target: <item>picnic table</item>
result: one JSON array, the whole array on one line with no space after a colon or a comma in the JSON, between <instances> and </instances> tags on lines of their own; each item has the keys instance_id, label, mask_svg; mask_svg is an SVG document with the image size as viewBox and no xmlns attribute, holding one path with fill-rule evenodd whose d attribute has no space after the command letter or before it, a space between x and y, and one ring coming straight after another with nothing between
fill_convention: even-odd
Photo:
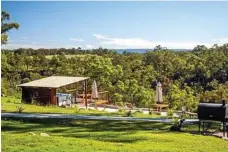
<instances>
[{"instance_id":1,"label":"picnic table","mask_svg":"<svg viewBox=\"0 0 228 152\"><path fill-rule=\"evenodd\" d=\"M168 108L168 104L153 104L152 107L153 105L154 109L155 107L157 112L161 112L162 109L167 108Z\"/></svg>"}]
</instances>

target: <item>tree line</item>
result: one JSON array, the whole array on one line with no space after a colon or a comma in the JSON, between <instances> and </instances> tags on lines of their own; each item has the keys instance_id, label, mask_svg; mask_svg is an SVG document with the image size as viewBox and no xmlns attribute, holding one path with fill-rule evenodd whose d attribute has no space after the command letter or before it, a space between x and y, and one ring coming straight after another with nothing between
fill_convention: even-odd
<instances>
[{"instance_id":1,"label":"tree line","mask_svg":"<svg viewBox=\"0 0 228 152\"><path fill-rule=\"evenodd\" d=\"M176 52L162 47L158 47L145 53L129 53L131 52L117 53L116 51L101 48L92 50L70 49L28 49L2 50L2 93L8 95L14 95L20 93L16 86L18 84L53 75L78 76L88 76L97 81L99 89L109 91L110 97L110 101L115 104L120 103L129 102L139 107L147 107L154 103L155 96L156 82L161 81L163 88L164 102L169 104L171 108L179 110L182 106L186 107L188 111L193 111L196 109L198 102L219 102L223 99L228 99L228 43L221 46L215 45L210 48L203 46L197 46L191 51Z\"/></svg>"}]
</instances>

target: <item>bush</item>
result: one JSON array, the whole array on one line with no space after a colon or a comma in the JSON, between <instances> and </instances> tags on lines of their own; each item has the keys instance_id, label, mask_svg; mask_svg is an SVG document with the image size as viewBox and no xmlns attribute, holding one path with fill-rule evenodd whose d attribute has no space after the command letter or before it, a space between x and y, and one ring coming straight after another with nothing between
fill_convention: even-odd
<instances>
[{"instance_id":1,"label":"bush","mask_svg":"<svg viewBox=\"0 0 228 152\"><path fill-rule=\"evenodd\" d=\"M78 108L79 110L77 111L83 112L87 112L87 109L83 108Z\"/></svg>"},{"instance_id":2,"label":"bush","mask_svg":"<svg viewBox=\"0 0 228 152\"><path fill-rule=\"evenodd\" d=\"M174 113L175 112L171 109L169 109L167 113L167 116L170 118L172 118Z\"/></svg>"},{"instance_id":3,"label":"bush","mask_svg":"<svg viewBox=\"0 0 228 152\"><path fill-rule=\"evenodd\" d=\"M15 93L14 96L16 99L21 99L21 94L19 93Z\"/></svg>"},{"instance_id":4,"label":"bush","mask_svg":"<svg viewBox=\"0 0 228 152\"><path fill-rule=\"evenodd\" d=\"M39 102L36 100L32 98L32 104L37 105Z\"/></svg>"},{"instance_id":5,"label":"bush","mask_svg":"<svg viewBox=\"0 0 228 152\"><path fill-rule=\"evenodd\" d=\"M126 111L126 116L129 117L133 117L131 110L130 109L127 113Z\"/></svg>"},{"instance_id":6,"label":"bush","mask_svg":"<svg viewBox=\"0 0 228 152\"><path fill-rule=\"evenodd\" d=\"M126 112L126 110L122 107L120 107L119 110L119 112Z\"/></svg>"},{"instance_id":7,"label":"bush","mask_svg":"<svg viewBox=\"0 0 228 152\"><path fill-rule=\"evenodd\" d=\"M25 108L23 107L18 107L20 106L16 107L18 111L18 113L22 113Z\"/></svg>"},{"instance_id":8,"label":"bush","mask_svg":"<svg viewBox=\"0 0 228 152\"><path fill-rule=\"evenodd\" d=\"M143 112L139 111L135 111L134 114L141 114Z\"/></svg>"},{"instance_id":9,"label":"bush","mask_svg":"<svg viewBox=\"0 0 228 152\"><path fill-rule=\"evenodd\" d=\"M153 113L151 108L149 108L149 115L152 115Z\"/></svg>"},{"instance_id":10,"label":"bush","mask_svg":"<svg viewBox=\"0 0 228 152\"><path fill-rule=\"evenodd\" d=\"M179 124L179 119L177 118L173 118L174 126L178 126Z\"/></svg>"},{"instance_id":11,"label":"bush","mask_svg":"<svg viewBox=\"0 0 228 152\"><path fill-rule=\"evenodd\" d=\"M75 105L76 113L79 113L80 110L77 104Z\"/></svg>"},{"instance_id":12,"label":"bush","mask_svg":"<svg viewBox=\"0 0 228 152\"><path fill-rule=\"evenodd\" d=\"M10 103L12 101L9 99L5 102Z\"/></svg>"},{"instance_id":13,"label":"bush","mask_svg":"<svg viewBox=\"0 0 228 152\"><path fill-rule=\"evenodd\" d=\"M64 105L59 106L62 108L66 108L66 106Z\"/></svg>"}]
</instances>

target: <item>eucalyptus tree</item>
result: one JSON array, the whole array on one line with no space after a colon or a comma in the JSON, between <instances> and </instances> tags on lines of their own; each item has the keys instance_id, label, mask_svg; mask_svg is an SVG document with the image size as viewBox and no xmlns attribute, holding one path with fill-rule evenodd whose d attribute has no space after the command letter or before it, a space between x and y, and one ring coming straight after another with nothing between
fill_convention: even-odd
<instances>
[{"instance_id":1,"label":"eucalyptus tree","mask_svg":"<svg viewBox=\"0 0 228 152\"><path fill-rule=\"evenodd\" d=\"M17 29L19 28L19 24L14 22L7 22L10 20L10 16L6 11L2 11L1 16L1 44L6 44L8 40L8 37L7 32L12 29Z\"/></svg>"}]
</instances>

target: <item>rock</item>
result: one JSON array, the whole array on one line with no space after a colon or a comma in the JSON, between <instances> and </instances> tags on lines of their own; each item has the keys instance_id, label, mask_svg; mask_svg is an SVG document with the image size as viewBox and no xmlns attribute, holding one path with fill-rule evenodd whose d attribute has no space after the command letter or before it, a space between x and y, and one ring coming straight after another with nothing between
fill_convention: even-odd
<instances>
[{"instance_id":1,"label":"rock","mask_svg":"<svg viewBox=\"0 0 228 152\"><path fill-rule=\"evenodd\" d=\"M46 133L42 133L39 135L49 137L50 135Z\"/></svg>"},{"instance_id":2,"label":"rock","mask_svg":"<svg viewBox=\"0 0 228 152\"><path fill-rule=\"evenodd\" d=\"M34 135L32 136L37 135L33 132L29 132L29 134Z\"/></svg>"}]
</instances>

